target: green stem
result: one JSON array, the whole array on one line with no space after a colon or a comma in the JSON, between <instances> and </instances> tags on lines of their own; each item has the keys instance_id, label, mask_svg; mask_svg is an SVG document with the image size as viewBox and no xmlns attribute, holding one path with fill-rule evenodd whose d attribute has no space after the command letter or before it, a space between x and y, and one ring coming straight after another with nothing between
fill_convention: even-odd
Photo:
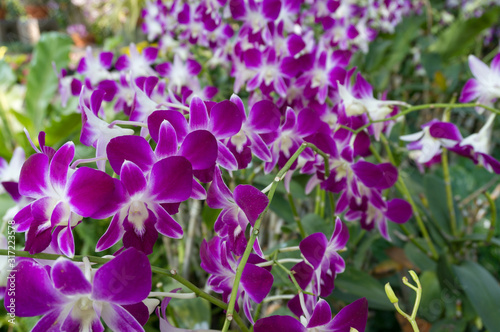
<instances>
[{"instance_id":1,"label":"green stem","mask_svg":"<svg viewBox=\"0 0 500 332\"><path fill-rule=\"evenodd\" d=\"M486 197L489 203L491 211L491 220L489 229L487 235L486 239L486 243L489 243L491 240L493 238L496 226L496 217L497 219L496 212L496 206L491 196L488 192L483 193Z\"/></svg>"},{"instance_id":2,"label":"green stem","mask_svg":"<svg viewBox=\"0 0 500 332\"><path fill-rule=\"evenodd\" d=\"M301 220L297 210L292 196L291 193L288 193L287 195L291 208L294 218L294 219L297 224L300 234L303 239L306 237L306 233L301 222Z\"/></svg>"},{"instance_id":3,"label":"green stem","mask_svg":"<svg viewBox=\"0 0 500 332\"><path fill-rule=\"evenodd\" d=\"M459 104L447 103L438 103L434 104L430 103L432 104L427 104L415 106L411 106L403 111L393 116L387 118L376 120L371 120L366 124L356 130L346 126L340 125L339 127L350 131L356 134L364 130L370 126L374 123L390 121L395 120L403 116L415 111L424 110L422 109L447 108L453 109L457 108L480 107L491 111L496 114L500 114L500 110L485 105L474 103Z\"/></svg>"},{"instance_id":4,"label":"green stem","mask_svg":"<svg viewBox=\"0 0 500 332\"><path fill-rule=\"evenodd\" d=\"M449 168L448 157L448 150L444 147L441 155L442 159L443 174L444 178L448 211L449 209L451 231L454 236L458 236L458 232L457 225L455 209L454 210L453 196L451 184L451 180Z\"/></svg>"},{"instance_id":5,"label":"green stem","mask_svg":"<svg viewBox=\"0 0 500 332\"><path fill-rule=\"evenodd\" d=\"M253 249L253 247L259 233L262 220L269 208L277 187L283 176L287 172L298 157L305 149L307 147L307 143L303 143L299 148L278 173L275 178L268 194L269 203L265 209L260 215L254 225L253 230L244 253L238 265L231 294L230 299L226 313L226 319L222 331L227 332L231 321L233 318L235 305L239 286L243 270Z\"/></svg>"}]
</instances>

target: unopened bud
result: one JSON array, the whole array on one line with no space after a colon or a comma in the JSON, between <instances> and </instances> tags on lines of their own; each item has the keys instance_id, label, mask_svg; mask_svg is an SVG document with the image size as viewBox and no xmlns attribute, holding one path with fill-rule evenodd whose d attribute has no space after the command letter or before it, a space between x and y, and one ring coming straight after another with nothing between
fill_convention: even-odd
<instances>
[{"instance_id":1,"label":"unopened bud","mask_svg":"<svg viewBox=\"0 0 500 332\"><path fill-rule=\"evenodd\" d=\"M389 282L385 284L385 290L386 294L392 304L396 303L399 301L394 292Z\"/></svg>"}]
</instances>

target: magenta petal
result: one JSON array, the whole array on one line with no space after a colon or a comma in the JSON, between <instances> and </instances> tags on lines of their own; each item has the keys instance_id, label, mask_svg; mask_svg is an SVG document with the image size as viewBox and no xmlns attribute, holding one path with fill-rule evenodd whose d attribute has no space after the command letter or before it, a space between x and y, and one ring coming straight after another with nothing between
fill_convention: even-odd
<instances>
[{"instance_id":1,"label":"magenta petal","mask_svg":"<svg viewBox=\"0 0 500 332\"><path fill-rule=\"evenodd\" d=\"M205 200L207 197L207 193L204 187L198 182L194 179L192 181L192 192L190 198L192 198L198 200Z\"/></svg>"},{"instance_id":2,"label":"magenta petal","mask_svg":"<svg viewBox=\"0 0 500 332\"><path fill-rule=\"evenodd\" d=\"M199 97L195 96L191 101L190 106L190 111L189 126L190 130L203 129L207 129L208 127L209 121L207 108L204 102Z\"/></svg>"},{"instance_id":3,"label":"magenta petal","mask_svg":"<svg viewBox=\"0 0 500 332\"><path fill-rule=\"evenodd\" d=\"M132 196L139 194L143 192L147 189L147 181L142 170L138 166L133 163L129 161L125 161L121 167L120 178L129 195Z\"/></svg>"},{"instance_id":4,"label":"magenta petal","mask_svg":"<svg viewBox=\"0 0 500 332\"><path fill-rule=\"evenodd\" d=\"M68 201L71 206L72 211L84 217L90 217L104 208L111 203L118 205L119 203L112 200L116 198L115 181L107 174L98 170L85 167L81 167L72 176L68 185L67 193ZM111 208L118 208L118 206L112 206Z\"/></svg>"},{"instance_id":5,"label":"magenta petal","mask_svg":"<svg viewBox=\"0 0 500 332\"><path fill-rule=\"evenodd\" d=\"M144 326L147 322L150 316L148 307L142 302L140 302L135 304L129 305L122 305L122 307L132 315L139 323L140 324Z\"/></svg>"},{"instance_id":6,"label":"magenta petal","mask_svg":"<svg viewBox=\"0 0 500 332\"><path fill-rule=\"evenodd\" d=\"M226 100L215 104L210 111L210 119L209 130L216 138L221 139L225 138L230 137L236 134L240 131L242 124L242 118L237 106L230 101Z\"/></svg>"},{"instance_id":7,"label":"magenta petal","mask_svg":"<svg viewBox=\"0 0 500 332\"><path fill-rule=\"evenodd\" d=\"M202 70L202 66L195 60L191 59L187 59L186 62L186 67L189 74L193 76L197 76L200 72Z\"/></svg>"},{"instance_id":8,"label":"magenta petal","mask_svg":"<svg viewBox=\"0 0 500 332\"><path fill-rule=\"evenodd\" d=\"M69 225L69 220L68 222L68 226L63 228L59 233L57 236L57 241L59 248L64 255L69 257L73 257L75 253L75 246L74 239L71 228Z\"/></svg>"},{"instance_id":9,"label":"magenta petal","mask_svg":"<svg viewBox=\"0 0 500 332\"><path fill-rule=\"evenodd\" d=\"M317 112L310 108L306 108L301 110L297 117L298 129L298 134L303 137L311 135L316 133L321 125L321 121L318 116Z\"/></svg>"},{"instance_id":10,"label":"magenta petal","mask_svg":"<svg viewBox=\"0 0 500 332\"><path fill-rule=\"evenodd\" d=\"M115 244L122 238L125 231L124 230L121 220L118 212L112 219L110 224L105 234L99 239L97 243L96 250L98 252L105 250L109 248Z\"/></svg>"},{"instance_id":11,"label":"magenta petal","mask_svg":"<svg viewBox=\"0 0 500 332\"><path fill-rule=\"evenodd\" d=\"M241 285L248 295L254 302L259 303L267 296L271 289L273 282L273 277L271 273L265 269L251 264L247 264L244 268L241 279Z\"/></svg>"},{"instance_id":12,"label":"magenta petal","mask_svg":"<svg viewBox=\"0 0 500 332\"><path fill-rule=\"evenodd\" d=\"M321 262L323 259L327 247L328 241L326 237L323 233L315 233L310 235L301 241L299 245L301 253L302 253L307 261L316 269L320 266Z\"/></svg>"},{"instance_id":13,"label":"magenta petal","mask_svg":"<svg viewBox=\"0 0 500 332\"><path fill-rule=\"evenodd\" d=\"M158 48L154 47L148 47L143 50L143 55L145 60L149 63L151 63L155 61L158 55Z\"/></svg>"},{"instance_id":14,"label":"magenta petal","mask_svg":"<svg viewBox=\"0 0 500 332\"><path fill-rule=\"evenodd\" d=\"M16 271L10 274L15 278L16 288L15 294L7 292L4 301L6 309L11 302L11 298L15 300L16 315L22 317L28 317L42 315L47 313L64 304L66 300L64 296L55 289L47 271L44 267L30 260L23 260L16 266Z\"/></svg>"},{"instance_id":15,"label":"magenta petal","mask_svg":"<svg viewBox=\"0 0 500 332\"><path fill-rule=\"evenodd\" d=\"M350 165L355 175L359 178L362 183L368 187L375 187L379 182L383 174L381 170L374 164L365 161L359 160L356 164Z\"/></svg>"},{"instance_id":16,"label":"magenta petal","mask_svg":"<svg viewBox=\"0 0 500 332\"><path fill-rule=\"evenodd\" d=\"M325 300L321 299L320 299L315 306L312 314L307 326L307 328L312 328L325 325L330 322L332 318L332 314L330 306Z\"/></svg>"},{"instance_id":17,"label":"magenta petal","mask_svg":"<svg viewBox=\"0 0 500 332\"><path fill-rule=\"evenodd\" d=\"M238 169L238 164L236 158L233 154L222 142L218 141L218 154L217 161L221 166L230 171L234 171Z\"/></svg>"},{"instance_id":18,"label":"magenta petal","mask_svg":"<svg viewBox=\"0 0 500 332\"><path fill-rule=\"evenodd\" d=\"M53 332L60 331L62 327L61 328L61 323L62 323L59 318L60 318L61 310L57 309L56 309L43 316L36 324L31 331L32 332Z\"/></svg>"},{"instance_id":19,"label":"magenta petal","mask_svg":"<svg viewBox=\"0 0 500 332\"><path fill-rule=\"evenodd\" d=\"M256 188L250 185L238 185L235 189L233 195L236 203L243 211L247 217L253 227L255 222L259 216L265 209L268 205L269 201L268 197Z\"/></svg>"},{"instance_id":20,"label":"magenta petal","mask_svg":"<svg viewBox=\"0 0 500 332\"><path fill-rule=\"evenodd\" d=\"M83 294L90 294L92 287L88 280L85 277L81 269L73 262L67 259L63 258L58 258L54 264L51 270L51 275L54 285L58 290L64 294L68 295Z\"/></svg>"},{"instance_id":21,"label":"magenta petal","mask_svg":"<svg viewBox=\"0 0 500 332\"><path fill-rule=\"evenodd\" d=\"M175 130L178 142L182 142L183 141L188 132L188 124L183 114L177 111L165 110L167 111L160 110L152 113L148 118L148 127L151 137L155 142L159 142L159 134L162 123L166 120L172 125Z\"/></svg>"},{"instance_id":22,"label":"magenta petal","mask_svg":"<svg viewBox=\"0 0 500 332\"><path fill-rule=\"evenodd\" d=\"M158 143L155 149L155 154L158 159L161 159L166 157L171 156L176 154L178 149L178 142L176 133L174 127L166 120L164 120L161 125L159 131Z\"/></svg>"},{"instance_id":23,"label":"magenta petal","mask_svg":"<svg viewBox=\"0 0 500 332\"><path fill-rule=\"evenodd\" d=\"M232 17L235 19L239 19L243 18L246 14L246 8L244 0L230 0L229 2L229 6L231 13Z\"/></svg>"},{"instance_id":24,"label":"magenta petal","mask_svg":"<svg viewBox=\"0 0 500 332\"><path fill-rule=\"evenodd\" d=\"M130 61L129 60L128 55L124 54L120 56L119 56L115 64L115 69L119 71L122 71L128 69L130 65Z\"/></svg>"},{"instance_id":25,"label":"magenta petal","mask_svg":"<svg viewBox=\"0 0 500 332\"><path fill-rule=\"evenodd\" d=\"M192 183L193 175L191 163L185 158L181 156L173 156L161 160L154 164L150 175L149 188L151 197L157 202L164 203L172 203L181 202L188 199L190 197L192 190Z\"/></svg>"},{"instance_id":26,"label":"magenta petal","mask_svg":"<svg viewBox=\"0 0 500 332\"><path fill-rule=\"evenodd\" d=\"M218 151L217 140L211 133L205 130L196 130L187 135L184 140L179 151L179 155L186 157L191 163L194 170L203 170L213 166L217 159Z\"/></svg>"},{"instance_id":27,"label":"magenta petal","mask_svg":"<svg viewBox=\"0 0 500 332\"><path fill-rule=\"evenodd\" d=\"M272 161L272 157L268 147L262 139L257 133L251 132L252 133L248 133L248 138L250 139L251 143L251 149L253 154L257 157L263 161L268 162Z\"/></svg>"},{"instance_id":28,"label":"magenta petal","mask_svg":"<svg viewBox=\"0 0 500 332\"><path fill-rule=\"evenodd\" d=\"M366 298L361 298L348 305L341 310L328 325L326 328L330 330L339 331L349 331L352 327L358 331L365 331L367 321L368 313L368 303Z\"/></svg>"},{"instance_id":29,"label":"magenta petal","mask_svg":"<svg viewBox=\"0 0 500 332\"><path fill-rule=\"evenodd\" d=\"M430 126L429 131L430 135L435 138L449 139L452 140L458 141L462 140L462 137L458 129L454 124L447 122L435 122Z\"/></svg>"},{"instance_id":30,"label":"magenta petal","mask_svg":"<svg viewBox=\"0 0 500 332\"><path fill-rule=\"evenodd\" d=\"M410 204L406 201L398 198L395 198L387 203L387 210L385 214L388 219L394 222L399 223L404 223L408 221L411 217L413 212L412 213L412 208Z\"/></svg>"},{"instance_id":31,"label":"magenta petal","mask_svg":"<svg viewBox=\"0 0 500 332\"><path fill-rule=\"evenodd\" d=\"M183 234L183 229L159 204L149 204L148 206L155 212L157 216L157 220L155 226L156 230L163 235L172 238L178 239L182 238Z\"/></svg>"},{"instance_id":32,"label":"magenta petal","mask_svg":"<svg viewBox=\"0 0 500 332\"><path fill-rule=\"evenodd\" d=\"M255 323L254 327L254 331L257 332L283 331L290 332L306 332L309 330L301 324L298 320L290 316L281 316L277 315L260 319Z\"/></svg>"},{"instance_id":33,"label":"magenta petal","mask_svg":"<svg viewBox=\"0 0 500 332\"><path fill-rule=\"evenodd\" d=\"M146 255L134 248L129 248L121 253L98 269L94 277L92 299L120 304L134 304L140 302L146 298L151 290L152 282L152 275L150 263Z\"/></svg>"},{"instance_id":34,"label":"magenta petal","mask_svg":"<svg viewBox=\"0 0 500 332\"><path fill-rule=\"evenodd\" d=\"M29 157L24 163L21 169L19 184L19 193L24 196L29 197L38 198L46 196L46 193L49 189L49 159L46 154L38 153Z\"/></svg>"},{"instance_id":35,"label":"magenta petal","mask_svg":"<svg viewBox=\"0 0 500 332\"><path fill-rule=\"evenodd\" d=\"M229 202L233 200L233 196L231 192L225 183L224 183L220 169L216 167L213 181L208 190L207 196L207 200L206 202L208 206L215 209L219 209L229 207L233 205Z\"/></svg>"},{"instance_id":36,"label":"magenta petal","mask_svg":"<svg viewBox=\"0 0 500 332\"><path fill-rule=\"evenodd\" d=\"M64 190L66 184L68 168L74 157L75 151L75 147L73 142L68 142L58 149L58 150L53 157L50 163L50 168L49 172L50 176L51 184L60 191Z\"/></svg>"},{"instance_id":37,"label":"magenta petal","mask_svg":"<svg viewBox=\"0 0 500 332\"><path fill-rule=\"evenodd\" d=\"M255 130L256 133L268 133L277 131L279 127L280 123L280 113L278 108L272 101L263 100L254 104L251 109L248 116L248 123L250 123L251 128Z\"/></svg>"},{"instance_id":38,"label":"magenta petal","mask_svg":"<svg viewBox=\"0 0 500 332\"><path fill-rule=\"evenodd\" d=\"M121 136L111 139L106 148L106 152L111 166L115 172L115 173L120 174L121 167L124 161L129 160L141 168L145 172L149 171L156 159L150 146L144 138L140 136L126 135L128 136Z\"/></svg>"},{"instance_id":39,"label":"magenta petal","mask_svg":"<svg viewBox=\"0 0 500 332\"><path fill-rule=\"evenodd\" d=\"M389 163L378 164L378 169L382 172L382 176L380 180L376 186L377 189L386 189L391 187L397 182L398 178L398 172L397 168L393 165Z\"/></svg>"},{"instance_id":40,"label":"magenta petal","mask_svg":"<svg viewBox=\"0 0 500 332\"><path fill-rule=\"evenodd\" d=\"M266 18L272 21L277 19L279 16L281 8L282 5L280 0L266 0L262 2L262 12Z\"/></svg>"},{"instance_id":41,"label":"magenta petal","mask_svg":"<svg viewBox=\"0 0 500 332\"><path fill-rule=\"evenodd\" d=\"M314 272L313 268L308 264L305 262L301 262L294 265L291 269L295 274L295 278L297 282L302 289L306 289L309 285L311 282Z\"/></svg>"},{"instance_id":42,"label":"magenta petal","mask_svg":"<svg viewBox=\"0 0 500 332\"><path fill-rule=\"evenodd\" d=\"M480 88L479 84L477 80L472 78L468 80L462 90L459 101L462 103L466 103L478 98L480 95Z\"/></svg>"},{"instance_id":43,"label":"magenta petal","mask_svg":"<svg viewBox=\"0 0 500 332\"><path fill-rule=\"evenodd\" d=\"M135 317L122 307L118 305L105 303L103 306L101 313L101 317L109 328L113 331L127 332L131 332L144 331L142 325L134 318Z\"/></svg>"}]
</instances>

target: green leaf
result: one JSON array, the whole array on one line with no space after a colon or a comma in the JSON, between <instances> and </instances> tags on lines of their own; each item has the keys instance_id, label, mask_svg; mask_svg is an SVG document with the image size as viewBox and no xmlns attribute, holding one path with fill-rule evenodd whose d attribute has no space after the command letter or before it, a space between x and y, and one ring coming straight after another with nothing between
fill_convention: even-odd
<instances>
[{"instance_id":1,"label":"green leaf","mask_svg":"<svg viewBox=\"0 0 500 332\"><path fill-rule=\"evenodd\" d=\"M27 87L25 103L27 115L33 120L34 128L30 128L37 133L42 130L47 108L57 90L58 84L58 79L52 65L54 61L59 71L62 67L66 67L69 61L69 53L72 42L71 38L64 34L53 32L43 34L34 50L33 57L29 66L29 73L27 79Z\"/></svg>"},{"instance_id":2,"label":"green leaf","mask_svg":"<svg viewBox=\"0 0 500 332\"><path fill-rule=\"evenodd\" d=\"M204 329L206 330L210 328L211 316L210 303L202 298L186 299L177 299L173 298L169 304L173 309L175 313L176 319L181 328L190 329ZM184 290L180 292L190 292L185 290Z\"/></svg>"},{"instance_id":3,"label":"green leaf","mask_svg":"<svg viewBox=\"0 0 500 332\"><path fill-rule=\"evenodd\" d=\"M482 31L497 23L500 19L500 7L493 7L487 11L480 17L474 17L469 19L459 18L440 34L437 40L429 48L430 51L440 53L445 58L456 56L469 54L475 41L484 39L480 35Z\"/></svg>"},{"instance_id":4,"label":"green leaf","mask_svg":"<svg viewBox=\"0 0 500 332\"><path fill-rule=\"evenodd\" d=\"M454 266L453 268L460 282L464 291L477 313L481 318L487 329L491 331L496 331L500 325L500 286L497 280L482 266L474 262L468 261L459 266Z\"/></svg>"},{"instance_id":5,"label":"green leaf","mask_svg":"<svg viewBox=\"0 0 500 332\"><path fill-rule=\"evenodd\" d=\"M464 332L467 326L467 322L462 319L458 319L460 320L449 318L451 319L445 319L438 321L432 325L430 332Z\"/></svg>"},{"instance_id":6,"label":"green leaf","mask_svg":"<svg viewBox=\"0 0 500 332\"><path fill-rule=\"evenodd\" d=\"M0 78L1 76L0 85L0 89L6 88L16 82L16 77L13 70L12 69L8 63L1 59L0 64Z\"/></svg>"},{"instance_id":7,"label":"green leaf","mask_svg":"<svg viewBox=\"0 0 500 332\"><path fill-rule=\"evenodd\" d=\"M419 277L422 287L422 296L420 304L420 309L417 315L425 319L430 322L433 322L440 317L444 310L444 305L441 294L441 290L438 278L436 273L432 271L424 271Z\"/></svg>"},{"instance_id":8,"label":"green leaf","mask_svg":"<svg viewBox=\"0 0 500 332\"><path fill-rule=\"evenodd\" d=\"M384 286L377 280L370 275L363 271L347 266L347 267L344 273L338 275L335 281L335 288L332 296L337 299L343 299L352 298L352 294L358 298L366 296L370 308L374 309L389 310L394 310L395 308L390 302L385 293Z\"/></svg>"}]
</instances>

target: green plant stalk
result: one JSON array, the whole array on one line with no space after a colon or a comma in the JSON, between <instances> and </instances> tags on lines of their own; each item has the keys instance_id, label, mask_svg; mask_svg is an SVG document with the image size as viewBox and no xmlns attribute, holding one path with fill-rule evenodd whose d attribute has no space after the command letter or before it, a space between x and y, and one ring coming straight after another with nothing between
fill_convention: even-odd
<instances>
[{"instance_id":1,"label":"green plant stalk","mask_svg":"<svg viewBox=\"0 0 500 332\"><path fill-rule=\"evenodd\" d=\"M450 226L453 236L458 236L457 221L454 207L453 198L453 194L451 184L451 180L449 168L448 155L448 150L445 148L443 148L442 157L442 163L444 180L447 199L447 204L450 216ZM451 108L447 107L445 110L443 116L443 122L449 122L451 117ZM454 96L451 102L454 103L457 96Z\"/></svg>"},{"instance_id":2,"label":"green plant stalk","mask_svg":"<svg viewBox=\"0 0 500 332\"><path fill-rule=\"evenodd\" d=\"M296 280L294 276L294 273L286 268L286 267L279 262L275 260L274 263L284 271L290 278L292 282L296 288L298 292L298 293L302 293L313 296L314 294L310 292L304 291L300 286Z\"/></svg>"},{"instance_id":3,"label":"green plant stalk","mask_svg":"<svg viewBox=\"0 0 500 332\"><path fill-rule=\"evenodd\" d=\"M404 317L408 320L412 327L415 332L419 332L419 328L417 323L416 320L413 319L407 314L399 307L398 303L395 303L393 304L398 312Z\"/></svg>"},{"instance_id":4,"label":"green plant stalk","mask_svg":"<svg viewBox=\"0 0 500 332\"><path fill-rule=\"evenodd\" d=\"M373 123L384 122L398 119L398 118L413 112L425 109L444 108L448 108L453 109L457 108L480 107L491 111L496 114L500 114L500 110L485 105L474 103L459 104L449 103L437 103L433 104L427 104L415 106L411 106L403 111L393 116L386 118L378 120L371 120L366 124L359 128L355 130L347 126L341 125L339 127L350 131L356 134L364 130L373 124Z\"/></svg>"},{"instance_id":5,"label":"green plant stalk","mask_svg":"<svg viewBox=\"0 0 500 332\"><path fill-rule=\"evenodd\" d=\"M387 296L398 312L409 321L412 327L415 332L419 332L419 328L416 321L416 317L420 303L422 294L422 288L418 277L416 273L412 270L408 271L415 282L417 286L415 286L409 283L407 277L403 277L402 280L405 285L415 291L416 297L411 316L406 313L400 308L398 303L398 299L391 288L390 283L386 283L385 290Z\"/></svg>"},{"instance_id":6,"label":"green plant stalk","mask_svg":"<svg viewBox=\"0 0 500 332\"><path fill-rule=\"evenodd\" d=\"M316 215L320 215L320 208L321 194L321 190L320 185L317 185L316 189L315 200L315 207L314 212Z\"/></svg>"},{"instance_id":7,"label":"green plant stalk","mask_svg":"<svg viewBox=\"0 0 500 332\"><path fill-rule=\"evenodd\" d=\"M34 254L30 254L25 251L0 249L0 256L37 258L36 259L56 260L61 257L78 262L82 262L84 257L88 258L91 263L104 264L110 261L111 259L94 256L80 255L75 255L72 259L62 255L42 253ZM153 272L167 276L177 281L191 290L198 296L223 309L227 309L227 304L202 290L189 281L177 274L177 272L173 270L168 270L152 266L151 268ZM234 317L236 322L244 332L248 330L241 318L237 313Z\"/></svg>"},{"instance_id":8,"label":"green plant stalk","mask_svg":"<svg viewBox=\"0 0 500 332\"><path fill-rule=\"evenodd\" d=\"M298 214L295 203L291 194L292 193L288 193L287 195L291 208L294 218L294 219L297 224L300 234L303 239L306 237L306 233L304 229L299 215Z\"/></svg>"},{"instance_id":9,"label":"green plant stalk","mask_svg":"<svg viewBox=\"0 0 500 332\"><path fill-rule=\"evenodd\" d=\"M439 257L437 252L433 244L426 227L420 215L418 208L415 203L406 185L401 176L399 176L395 186L398 190L409 202L412 208L414 216L417 222L417 224L422 234L428 245L431 252L430 257L436 261ZM379 163L383 161L380 155L376 150L371 144L370 150ZM387 151L390 151L390 147L388 141L382 133L381 137L383 137L382 141ZM422 250L424 248L416 241L412 241L418 248ZM400 228L408 235L409 233L405 227ZM426 249L424 252L429 255ZM392 153L388 153L388 155L392 156ZM394 159L390 162L394 164L394 160Z\"/></svg>"},{"instance_id":10,"label":"green plant stalk","mask_svg":"<svg viewBox=\"0 0 500 332\"><path fill-rule=\"evenodd\" d=\"M444 147L441 155L442 159L443 174L444 178L448 210L450 215L450 226L453 236L458 236L457 222L456 217L453 200L453 194L451 184L451 180L449 168L448 157L448 150Z\"/></svg>"},{"instance_id":11,"label":"green plant stalk","mask_svg":"<svg viewBox=\"0 0 500 332\"><path fill-rule=\"evenodd\" d=\"M484 194L488 201L490 206L491 212L491 221L489 229L487 235L486 239L486 243L489 243L491 240L493 238L496 226L496 221L497 215L496 210L496 206L491 196L488 192L484 192Z\"/></svg>"},{"instance_id":12,"label":"green plant stalk","mask_svg":"<svg viewBox=\"0 0 500 332\"><path fill-rule=\"evenodd\" d=\"M259 233L262 220L269 208L277 187L282 178L298 157L305 149L307 147L307 143L303 143L287 162L283 168L278 172L272 184L268 195L269 203L254 224L253 230L244 253L238 265L231 294L230 299L226 313L226 319L222 331L227 332L231 321L233 319L234 311L239 285L244 268L253 249L253 246Z\"/></svg>"}]
</instances>

